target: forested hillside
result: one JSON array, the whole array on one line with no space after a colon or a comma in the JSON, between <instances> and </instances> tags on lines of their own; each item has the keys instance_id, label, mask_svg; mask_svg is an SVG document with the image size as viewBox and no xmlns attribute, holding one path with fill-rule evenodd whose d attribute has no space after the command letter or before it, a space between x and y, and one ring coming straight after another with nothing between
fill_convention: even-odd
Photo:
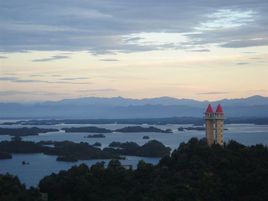
<instances>
[{"instance_id":1,"label":"forested hillside","mask_svg":"<svg viewBox=\"0 0 268 201\"><path fill-rule=\"evenodd\" d=\"M103 163L98 163L90 168L84 164L46 177L40 182L39 186L42 193L47 193L49 201L122 201L183 201L237 201L241 200L246 201L264 201L268 199L268 148L262 145L257 145L249 147L244 146L234 141L230 142L223 147L216 145L208 147L204 140L198 140L194 138L187 143L183 143L169 156L163 157L157 166L150 165L140 161L136 170L128 169L121 165L118 160L112 160L106 168ZM29 192L22 188L17 194L13 194L13 184L7 185L3 181L8 176L0 176L0 192L5 185L5 193L0 193L0 201L18 200L18 193L23 195L26 193L30 196L39 196L33 190ZM9 182L18 185L18 181L14 179Z\"/></svg>"}]
</instances>

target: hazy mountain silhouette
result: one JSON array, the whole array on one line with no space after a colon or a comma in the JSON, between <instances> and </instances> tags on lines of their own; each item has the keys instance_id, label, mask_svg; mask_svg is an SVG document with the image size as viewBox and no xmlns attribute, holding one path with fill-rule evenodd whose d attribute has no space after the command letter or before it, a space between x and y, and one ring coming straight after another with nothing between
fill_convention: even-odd
<instances>
[{"instance_id":1,"label":"hazy mountain silhouette","mask_svg":"<svg viewBox=\"0 0 268 201\"><path fill-rule=\"evenodd\" d=\"M67 99L59 101L52 101L37 103L19 104L21 103L0 103L0 118L61 118L144 118L177 117L187 116L188 117L202 117L203 113L209 101L200 101L189 99L178 99L169 97L165 97L141 99L132 99L120 97L107 98L93 97L84 97L86 98L71 99ZM268 117L268 97L256 96L238 99L224 99L219 101L211 102L215 109L217 103L221 103L225 112L227 117Z\"/></svg>"}]
</instances>

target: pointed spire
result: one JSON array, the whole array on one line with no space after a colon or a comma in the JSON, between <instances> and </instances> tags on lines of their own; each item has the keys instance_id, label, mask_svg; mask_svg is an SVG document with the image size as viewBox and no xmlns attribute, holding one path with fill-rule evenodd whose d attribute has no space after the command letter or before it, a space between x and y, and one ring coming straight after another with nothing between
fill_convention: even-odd
<instances>
[{"instance_id":1,"label":"pointed spire","mask_svg":"<svg viewBox=\"0 0 268 201\"><path fill-rule=\"evenodd\" d=\"M213 110L211 104L209 104L207 108L206 113L213 113Z\"/></svg>"},{"instance_id":2,"label":"pointed spire","mask_svg":"<svg viewBox=\"0 0 268 201\"><path fill-rule=\"evenodd\" d=\"M218 104L216 111L216 113L223 113L223 110L220 104Z\"/></svg>"}]
</instances>

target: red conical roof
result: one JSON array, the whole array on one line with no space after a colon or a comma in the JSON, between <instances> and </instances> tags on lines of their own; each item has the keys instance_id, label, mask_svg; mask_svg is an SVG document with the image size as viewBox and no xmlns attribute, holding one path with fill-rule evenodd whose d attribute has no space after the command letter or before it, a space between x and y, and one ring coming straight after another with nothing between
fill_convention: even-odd
<instances>
[{"instance_id":1,"label":"red conical roof","mask_svg":"<svg viewBox=\"0 0 268 201\"><path fill-rule=\"evenodd\" d=\"M223 113L223 110L220 104L218 104L216 111L216 113Z\"/></svg>"},{"instance_id":2,"label":"red conical roof","mask_svg":"<svg viewBox=\"0 0 268 201\"><path fill-rule=\"evenodd\" d=\"M206 113L213 113L213 110L211 104L209 104L207 108Z\"/></svg>"}]
</instances>

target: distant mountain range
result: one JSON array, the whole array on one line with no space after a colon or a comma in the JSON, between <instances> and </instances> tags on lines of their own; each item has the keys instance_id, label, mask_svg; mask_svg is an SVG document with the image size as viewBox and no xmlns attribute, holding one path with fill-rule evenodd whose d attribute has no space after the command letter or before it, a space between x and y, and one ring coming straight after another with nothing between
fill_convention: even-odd
<instances>
[{"instance_id":1,"label":"distant mountain range","mask_svg":"<svg viewBox=\"0 0 268 201\"><path fill-rule=\"evenodd\" d=\"M200 101L189 99L178 99L169 97L165 97L142 99L133 99L118 97L109 98L89 97L74 99L67 99L55 102L49 101L47 102L22 104L18 103L0 103L0 118L53 118L80 119L85 118L94 119L137 118L153 118L176 117L202 117L205 110L209 102L208 101ZM227 117L268 117L268 97L258 96L252 96L252 97L237 99L225 99L218 101L210 102L214 108L220 102Z\"/></svg>"}]
</instances>

